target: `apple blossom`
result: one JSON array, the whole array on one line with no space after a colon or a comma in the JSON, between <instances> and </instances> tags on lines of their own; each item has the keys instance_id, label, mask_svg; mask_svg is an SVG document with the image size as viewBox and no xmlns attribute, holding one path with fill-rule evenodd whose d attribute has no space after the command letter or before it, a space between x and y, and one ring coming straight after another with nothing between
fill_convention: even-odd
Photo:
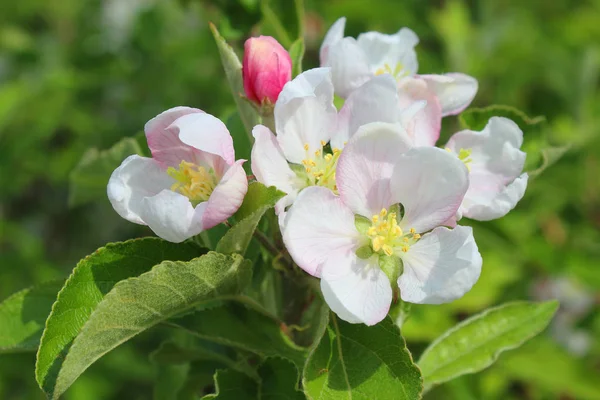
<instances>
[{"instance_id":1,"label":"apple blossom","mask_svg":"<svg viewBox=\"0 0 600 400\"><path fill-rule=\"evenodd\" d=\"M267 103L271 105L275 103L284 85L291 79L292 71L292 63L289 53L274 38L267 36L260 36L257 38L251 38L246 41L244 46L243 69L242 68L244 89L248 99L261 106Z\"/></svg>"},{"instance_id":2,"label":"apple blossom","mask_svg":"<svg viewBox=\"0 0 600 400\"><path fill-rule=\"evenodd\" d=\"M235 161L232 137L226 127L219 119L198 109L186 107L176 107L163 112L145 124L145 134L153 158L130 155L113 173L109 181L107 191L110 202L119 215L132 222L149 226L159 237L172 242L181 242L226 220L239 208L247 191L247 178L242 166L245 160Z\"/></svg>"},{"instance_id":3,"label":"apple blossom","mask_svg":"<svg viewBox=\"0 0 600 400\"><path fill-rule=\"evenodd\" d=\"M346 19L342 17L335 22L327 33L320 49L321 66L331 67L336 94L345 97L373 77L382 74L390 74L396 79L403 95L408 100L428 100L428 107L432 107L431 114L439 113L440 117L460 113L472 100L476 93L478 85L475 79L467 75L459 73L450 73L442 75L417 75L418 63L414 48L418 43L419 39L413 31L407 28L403 28L393 35L384 34L377 32L368 32L360 34L357 39L350 37L343 37Z\"/></svg>"},{"instance_id":4,"label":"apple blossom","mask_svg":"<svg viewBox=\"0 0 600 400\"><path fill-rule=\"evenodd\" d=\"M526 153L520 150L523 140L523 133L516 123L509 119L502 117L492 117L481 132L466 130L458 132L451 137L445 147L450 152L455 155L468 166L470 184L462 204L457 214L458 219L463 216L482 221L490 220L502 217L515 207L518 201L523 197L528 181L528 173L522 173L526 157Z\"/></svg>"},{"instance_id":5,"label":"apple blossom","mask_svg":"<svg viewBox=\"0 0 600 400\"><path fill-rule=\"evenodd\" d=\"M373 121L396 122L401 130L403 126L410 126L410 134L419 138L432 136L435 143L438 133L428 124L427 115L419 115L424 103L416 103L404 109L400 105L396 95L395 83L391 77L385 76L378 77L358 90L350 96L338 114L333 104L333 86L329 68L317 68L304 72L286 85L280 95L274 109L276 136L266 126L258 125L253 129L254 143L251 156L252 170L258 181L268 186L274 186L287 194L276 206L276 214L281 214L285 208L291 204L299 191L308 186L322 186L337 193L335 177L337 162L344 146L361 125Z\"/></svg>"},{"instance_id":6,"label":"apple blossom","mask_svg":"<svg viewBox=\"0 0 600 400\"><path fill-rule=\"evenodd\" d=\"M282 239L294 261L309 274L321 278L321 288L326 302L339 317L351 323L375 324L385 318L396 292L406 302L432 304L445 303L460 297L472 287L479 277L482 261L473 237L471 228L458 226L453 229L440 226L458 210L468 187L468 171L464 164L444 150L432 147L413 147L410 138L399 129L397 124L373 123L362 127L348 143L339 158L336 178L339 196L326 188L310 186L301 192L286 214Z\"/></svg>"}]
</instances>

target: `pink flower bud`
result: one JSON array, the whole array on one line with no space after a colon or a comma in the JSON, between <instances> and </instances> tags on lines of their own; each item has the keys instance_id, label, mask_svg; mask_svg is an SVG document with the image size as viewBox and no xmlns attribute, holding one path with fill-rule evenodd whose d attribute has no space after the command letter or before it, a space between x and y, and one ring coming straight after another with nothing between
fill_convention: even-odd
<instances>
[{"instance_id":1,"label":"pink flower bud","mask_svg":"<svg viewBox=\"0 0 600 400\"><path fill-rule=\"evenodd\" d=\"M292 63L289 54L274 38L267 36L261 36L257 38L250 38L245 42L243 64L243 78L244 88L247 98L261 105L266 102L275 103L284 85L291 79Z\"/></svg>"}]
</instances>

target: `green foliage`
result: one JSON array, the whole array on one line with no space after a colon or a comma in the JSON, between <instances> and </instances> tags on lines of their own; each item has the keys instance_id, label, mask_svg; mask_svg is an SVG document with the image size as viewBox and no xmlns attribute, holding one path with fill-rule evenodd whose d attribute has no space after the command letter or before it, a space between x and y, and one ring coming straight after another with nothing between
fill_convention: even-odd
<instances>
[{"instance_id":1,"label":"green foliage","mask_svg":"<svg viewBox=\"0 0 600 400\"><path fill-rule=\"evenodd\" d=\"M518 347L527 340L536 335L546 327L559 306L555 300L543 303L514 302L490 309L468 319L449 330L433 342L422 355L418 363L423 375L426 388L452 379L464 374L477 372L491 365L498 357L501 352Z\"/></svg>"},{"instance_id":2,"label":"green foliage","mask_svg":"<svg viewBox=\"0 0 600 400\"><path fill-rule=\"evenodd\" d=\"M238 372L229 370L218 370L215 375L214 378L216 393L207 395L202 398L204 400L214 399L219 400L254 400L258 398L258 383Z\"/></svg>"},{"instance_id":3,"label":"green foliage","mask_svg":"<svg viewBox=\"0 0 600 400\"><path fill-rule=\"evenodd\" d=\"M376 394L379 399L418 399L423 388L423 384L420 372L414 363L397 326L388 317L375 326L368 327L362 324L349 324L332 315L329 326L316 348L309 356L303 375L303 383L305 392L310 399L330 399L367 398Z\"/></svg>"},{"instance_id":4,"label":"green foliage","mask_svg":"<svg viewBox=\"0 0 600 400\"><path fill-rule=\"evenodd\" d=\"M182 389L188 375L190 367L189 364L178 364L172 365L158 365L156 369L156 382L155 382L153 398L155 400L169 400L177 397L179 393Z\"/></svg>"},{"instance_id":5,"label":"green foliage","mask_svg":"<svg viewBox=\"0 0 600 400\"><path fill-rule=\"evenodd\" d=\"M59 293L48 318L37 355L36 378L41 388L48 393L53 393L56 380L65 356L69 351L70 347L98 305L117 282L146 272L164 260L189 260L203 253L196 247L190 244L176 245L158 238L145 238L109 244L80 261Z\"/></svg>"},{"instance_id":6,"label":"green foliage","mask_svg":"<svg viewBox=\"0 0 600 400\"><path fill-rule=\"evenodd\" d=\"M304 38L300 38L293 42L289 49L290 58L291 58L293 67L292 72L292 77L299 75L302 71L302 61L304 56L305 50Z\"/></svg>"},{"instance_id":7,"label":"green foliage","mask_svg":"<svg viewBox=\"0 0 600 400\"><path fill-rule=\"evenodd\" d=\"M249 185L248 192L240 208L234 217L238 221L221 239L217 245L216 250L224 254L238 253L244 255L258 224L267 210L274 207L277 201L285 195L274 187L267 187L258 182L254 182Z\"/></svg>"},{"instance_id":8,"label":"green foliage","mask_svg":"<svg viewBox=\"0 0 600 400\"><path fill-rule=\"evenodd\" d=\"M0 303L0 353L10 352L31 351L35 351L38 347L44 324L58 293L64 282L62 281L52 281L25 289L14 294Z\"/></svg>"},{"instance_id":9,"label":"green foliage","mask_svg":"<svg viewBox=\"0 0 600 400\"><path fill-rule=\"evenodd\" d=\"M258 372L261 378L260 395L259 399L268 400L278 400L282 399L291 400L302 400L306 398L297 388L299 380L298 371L294 365L284 359L278 358L267 358L259 367Z\"/></svg>"},{"instance_id":10,"label":"green foliage","mask_svg":"<svg viewBox=\"0 0 600 400\"><path fill-rule=\"evenodd\" d=\"M76 378L101 356L141 332L176 315L189 311L207 302L240 292L248 282L251 276L251 269L240 256L227 256L211 252L189 262L175 261L165 261L137 277L124 280L116 284L98 305L74 340L67 353L60 356L65 358L55 380L47 383L47 392L50 397L57 398L73 383Z\"/></svg>"}]
</instances>

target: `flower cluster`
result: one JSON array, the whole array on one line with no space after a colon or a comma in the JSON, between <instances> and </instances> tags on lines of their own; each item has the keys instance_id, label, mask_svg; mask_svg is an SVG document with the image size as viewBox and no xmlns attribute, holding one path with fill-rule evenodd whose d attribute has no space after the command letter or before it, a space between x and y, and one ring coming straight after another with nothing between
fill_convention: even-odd
<instances>
[{"instance_id":1,"label":"flower cluster","mask_svg":"<svg viewBox=\"0 0 600 400\"><path fill-rule=\"evenodd\" d=\"M520 150L523 135L517 124L505 118L493 117L481 132L465 130L454 134L447 143L438 147L442 117L459 113L474 99L478 81L464 74L417 75L418 64L415 49L419 38L407 27L392 36L370 31L356 38L343 37L345 18L341 18L329 30L320 51L321 67L309 70L291 80L292 63L288 54L273 38L263 37L247 40L242 72L246 97L260 107L261 113L270 112L275 126L256 125L252 131L251 169L257 181L287 194L275 205L283 241L293 260L300 268L319 279L323 295L330 308L341 318L352 323L376 324L388 314L391 303L399 298L406 302L434 304L449 302L464 295L476 283L483 265L471 228L457 225L462 216L483 221L505 216L524 195L528 175L522 172L526 154ZM148 225L158 236L177 243L225 221L238 210L247 191L247 178L242 166L245 160L235 160L232 138L223 122L197 109L177 106L146 123L145 132L153 158L130 156L113 173L108 186L108 196L118 214L132 222ZM345 100L340 110L334 104L335 94Z\"/></svg>"}]
</instances>

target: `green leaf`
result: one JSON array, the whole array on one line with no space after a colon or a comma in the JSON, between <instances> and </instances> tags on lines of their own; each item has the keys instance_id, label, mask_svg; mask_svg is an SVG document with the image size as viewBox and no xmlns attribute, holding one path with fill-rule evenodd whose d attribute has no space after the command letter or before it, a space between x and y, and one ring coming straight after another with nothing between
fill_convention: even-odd
<instances>
[{"instance_id":1,"label":"green leaf","mask_svg":"<svg viewBox=\"0 0 600 400\"><path fill-rule=\"evenodd\" d=\"M58 293L65 281L61 280L44 283L22 290L12 295L0 303L0 353L27 351L33 351L37 350L44 327L45 322Z\"/></svg>"},{"instance_id":2,"label":"green leaf","mask_svg":"<svg viewBox=\"0 0 600 400\"><path fill-rule=\"evenodd\" d=\"M174 316L187 312L205 303L214 301L222 297L240 292L247 284L251 278L251 266L239 255L228 256L213 252L209 253L188 262L175 261L165 261L142 275L119 282L114 287L99 304L74 341L65 359L57 378L51 397L56 399L74 382L77 377L99 358L114 348L147 329Z\"/></svg>"},{"instance_id":3,"label":"green leaf","mask_svg":"<svg viewBox=\"0 0 600 400\"><path fill-rule=\"evenodd\" d=\"M258 373L261 377L260 396L260 400L278 400L282 399L291 400L302 400L306 398L301 391L298 390L299 376L297 368L287 360L279 358L268 358L259 366Z\"/></svg>"},{"instance_id":4,"label":"green leaf","mask_svg":"<svg viewBox=\"0 0 600 400\"><path fill-rule=\"evenodd\" d=\"M186 382L190 368L190 364L171 364L167 365L156 365L156 375L153 394L153 400L169 400L177 398L179 393Z\"/></svg>"},{"instance_id":5,"label":"green leaf","mask_svg":"<svg viewBox=\"0 0 600 400\"><path fill-rule=\"evenodd\" d=\"M418 362L427 388L465 374L477 372L490 366L498 357L501 352L518 347L526 341L540 332L547 326L558 307L558 302L554 301L541 303L521 302L508 303L495 308L489 309L462 322L446 332L432 343L424 352Z\"/></svg>"},{"instance_id":6,"label":"green leaf","mask_svg":"<svg viewBox=\"0 0 600 400\"><path fill-rule=\"evenodd\" d=\"M97 199L106 197L106 188L110 177L112 173L122 162L127 156L135 154L143 154L142 148L139 144L136 138L129 137L121 140L108 149L101 151L95 148L88 149L84 154L79 163L71 172L69 176L69 204L71 207L83 204Z\"/></svg>"},{"instance_id":7,"label":"green leaf","mask_svg":"<svg viewBox=\"0 0 600 400\"><path fill-rule=\"evenodd\" d=\"M264 357L282 357L294 362L300 369L304 364L307 353L306 349L294 344L281 328L280 323L271 317L239 304L232 303L222 307L203 310L172 321L173 325L184 329L202 339L254 353Z\"/></svg>"},{"instance_id":8,"label":"green leaf","mask_svg":"<svg viewBox=\"0 0 600 400\"><path fill-rule=\"evenodd\" d=\"M388 316L379 324L369 327L362 324L350 324L340 320L332 314L329 326L314 352L310 355L303 373L303 386L308 399L334 399L371 398L376 395L378 399L418 399L423 388L421 375L418 368L414 363L399 330Z\"/></svg>"},{"instance_id":9,"label":"green leaf","mask_svg":"<svg viewBox=\"0 0 600 400\"><path fill-rule=\"evenodd\" d=\"M540 116L532 118L515 108L509 106L497 105L493 105L483 108L475 108L469 109L460 114L459 121L464 128L479 131L483 129L491 117L496 116L508 118L515 122L523 132L524 136L524 142L521 150L527 153L527 157L524 169L532 177L537 176L544 170L557 161L571 146L555 146L549 143L546 132L546 121L545 117Z\"/></svg>"},{"instance_id":10,"label":"green leaf","mask_svg":"<svg viewBox=\"0 0 600 400\"><path fill-rule=\"evenodd\" d=\"M37 356L36 371L36 378L41 388L48 393L53 393L56 380L65 356L74 340L96 307L117 282L146 272L164 260L189 260L203 253L193 244L174 244L158 238L149 237L118 243L109 244L80 261L59 293L46 324Z\"/></svg>"},{"instance_id":11,"label":"green leaf","mask_svg":"<svg viewBox=\"0 0 600 400\"><path fill-rule=\"evenodd\" d=\"M207 395L201 398L207 400L211 399L224 400L256 400L258 397L258 384L247 376L238 372L230 370L221 370L216 372L214 379L216 393Z\"/></svg>"},{"instance_id":12,"label":"green leaf","mask_svg":"<svg viewBox=\"0 0 600 400\"><path fill-rule=\"evenodd\" d=\"M247 248L259 222L265 212L274 206L278 200L284 196L285 194L274 187L267 187L258 182L254 182L249 185L248 191L240 208L234 217L238 221L221 239L217 245L216 250L221 253L230 254L234 253L245 254Z\"/></svg>"},{"instance_id":13,"label":"green leaf","mask_svg":"<svg viewBox=\"0 0 600 400\"><path fill-rule=\"evenodd\" d=\"M224 70L242 121L244 125L250 141L253 142L251 134L252 129L259 122L258 113L250 103L242 98L244 92L242 70L242 65L234 51L220 34L214 24L210 23L210 27L218 48Z\"/></svg>"},{"instance_id":14,"label":"green leaf","mask_svg":"<svg viewBox=\"0 0 600 400\"><path fill-rule=\"evenodd\" d=\"M284 48L288 48L292 44L292 40L285 27L277 15L270 6L268 0L261 0L261 10L265 23L269 25L273 30L276 34L277 38Z\"/></svg>"},{"instance_id":15,"label":"green leaf","mask_svg":"<svg viewBox=\"0 0 600 400\"><path fill-rule=\"evenodd\" d=\"M289 49L290 58L291 58L293 67L292 72L292 77L295 77L301 73L302 73L302 61L304 56L305 50L305 46L304 39L301 37L292 43Z\"/></svg>"}]
</instances>

